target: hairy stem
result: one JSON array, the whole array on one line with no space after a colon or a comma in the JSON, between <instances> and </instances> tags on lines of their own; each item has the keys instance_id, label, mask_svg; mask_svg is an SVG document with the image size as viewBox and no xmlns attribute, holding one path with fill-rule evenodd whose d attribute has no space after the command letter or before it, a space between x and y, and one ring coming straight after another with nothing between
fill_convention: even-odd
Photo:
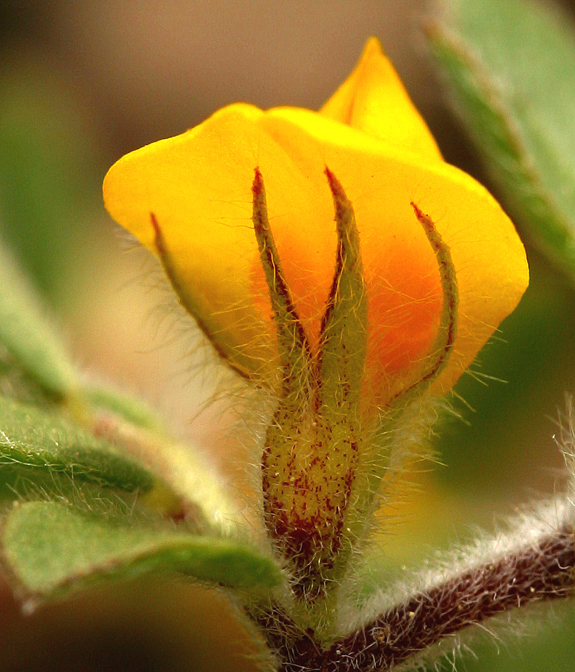
<instances>
[{"instance_id":1,"label":"hairy stem","mask_svg":"<svg viewBox=\"0 0 575 672\"><path fill-rule=\"evenodd\" d=\"M302 632L280 608L260 618L260 625L267 629L269 643L277 652L280 672L371 672L391 670L396 666L422 653L445 638L497 615L538 602L566 598L575 592L575 541L572 506L561 502L566 517L555 529L549 528L534 535L527 525L520 542L506 545L507 537L499 537L508 550L484 553L483 562L469 563L459 571L414 594L326 648L322 648L310 630Z\"/></svg>"}]
</instances>

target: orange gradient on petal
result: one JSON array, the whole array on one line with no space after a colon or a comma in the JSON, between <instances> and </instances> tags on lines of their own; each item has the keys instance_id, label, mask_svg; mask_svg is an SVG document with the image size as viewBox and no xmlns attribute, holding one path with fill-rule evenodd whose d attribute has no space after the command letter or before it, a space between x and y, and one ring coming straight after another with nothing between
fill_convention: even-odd
<instances>
[{"instance_id":1,"label":"orange gradient on petal","mask_svg":"<svg viewBox=\"0 0 575 672\"><path fill-rule=\"evenodd\" d=\"M372 408L384 405L394 393L415 380L424 365L437 332L442 302L442 291L436 259L424 234L414 239L391 247L389 237L367 236L367 245L361 244L368 304L368 348L363 398L364 408ZM334 228L333 221L326 224L324 237L309 236L308 244L298 235L281 226L274 234L280 260L293 301L314 353L318 353L321 322L331 286L336 263L336 235L326 227ZM268 287L259 255L254 255L250 273L250 285L253 302L267 325L271 339L275 340L276 336Z\"/></svg>"}]
</instances>

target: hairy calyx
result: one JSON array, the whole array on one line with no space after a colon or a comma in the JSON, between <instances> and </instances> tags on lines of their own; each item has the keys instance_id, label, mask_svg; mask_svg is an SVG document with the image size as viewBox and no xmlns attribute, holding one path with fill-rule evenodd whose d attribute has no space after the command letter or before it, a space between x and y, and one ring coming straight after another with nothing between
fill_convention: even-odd
<instances>
[{"instance_id":1,"label":"hairy calyx","mask_svg":"<svg viewBox=\"0 0 575 672\"><path fill-rule=\"evenodd\" d=\"M275 323L281 371L278 405L267 432L261 465L265 522L268 532L287 561L294 578L292 584L296 596L310 602L327 593L340 579L353 544L363 533L375 491L372 440L377 413L366 420L362 399L368 344L368 296L366 292L359 234L352 205L334 174L326 167L325 172L334 203L337 243L334 275L321 320L319 342L315 352L302 324L284 272L269 222L263 176L256 167L253 185L253 223ZM443 304L438 332L423 371L389 402L395 412L401 399L414 391L423 391L445 367L451 352L457 328L457 284L450 254L429 217L412 204L417 217L436 255L443 289ZM379 481L385 469L379 469L375 480Z\"/></svg>"}]
</instances>

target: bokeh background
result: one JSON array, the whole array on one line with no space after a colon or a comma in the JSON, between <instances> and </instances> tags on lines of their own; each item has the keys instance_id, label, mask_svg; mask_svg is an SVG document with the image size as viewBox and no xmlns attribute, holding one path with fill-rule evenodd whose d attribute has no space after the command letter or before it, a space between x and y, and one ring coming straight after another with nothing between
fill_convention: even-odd
<instances>
[{"instance_id":1,"label":"bokeh background","mask_svg":"<svg viewBox=\"0 0 575 672\"><path fill-rule=\"evenodd\" d=\"M193 358L195 334L182 332L157 306L165 302L165 291L139 252L126 252L126 240L103 210L100 184L108 166L124 153L154 140L182 132L227 103L245 99L263 108L282 104L318 108L350 71L369 35L379 36L448 159L488 184L487 176L448 105L426 47L421 24L430 7L422 0L213 0L209 2L177 0L17 0L0 2L0 234L33 278L79 362L95 376L106 378L142 395L159 406L180 433L212 456L237 489L247 448L234 438L233 418L217 404L205 404L212 391ZM573 287L529 248L533 282L519 308L481 355L474 370L488 377L463 377L453 403L461 418L447 417L435 439L436 461L417 464L408 477L412 485L386 513L387 525L372 563L381 577L433 555L433 549L466 540L478 524L490 531L523 502L547 496L566 481L562 459L553 437L566 390L575 391L575 293ZM148 581L82 595L23 615L4 584L0 590L0 672L15 670L150 670L255 670L244 633L220 595L189 586ZM462 670L575 671L575 617L564 607L555 620L530 619L527 638L478 641L464 657ZM564 2L565 15L575 20L573 3Z\"/></svg>"}]
</instances>

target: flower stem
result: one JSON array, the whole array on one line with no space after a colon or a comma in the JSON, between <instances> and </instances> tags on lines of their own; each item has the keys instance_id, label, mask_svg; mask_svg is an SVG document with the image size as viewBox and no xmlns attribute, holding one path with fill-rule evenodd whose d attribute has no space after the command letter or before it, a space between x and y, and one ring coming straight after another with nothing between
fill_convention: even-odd
<instances>
[{"instance_id":1,"label":"flower stem","mask_svg":"<svg viewBox=\"0 0 575 672\"><path fill-rule=\"evenodd\" d=\"M393 606L324 649L309 629L303 632L280 608L268 613L260 620L279 659L278 672L372 672L389 670L411 658L422 654L431 647L473 625L482 623L492 617L538 602L567 598L575 592L575 541L572 506L564 502L558 502L567 514L554 530L550 528L536 533L526 525L517 536L498 537L498 543L493 545L494 553L484 553L483 562L467 564L461 570L422 590L418 590L405 600ZM496 553L495 548L508 545L508 551ZM523 538L521 543L509 543L512 538Z\"/></svg>"}]
</instances>

